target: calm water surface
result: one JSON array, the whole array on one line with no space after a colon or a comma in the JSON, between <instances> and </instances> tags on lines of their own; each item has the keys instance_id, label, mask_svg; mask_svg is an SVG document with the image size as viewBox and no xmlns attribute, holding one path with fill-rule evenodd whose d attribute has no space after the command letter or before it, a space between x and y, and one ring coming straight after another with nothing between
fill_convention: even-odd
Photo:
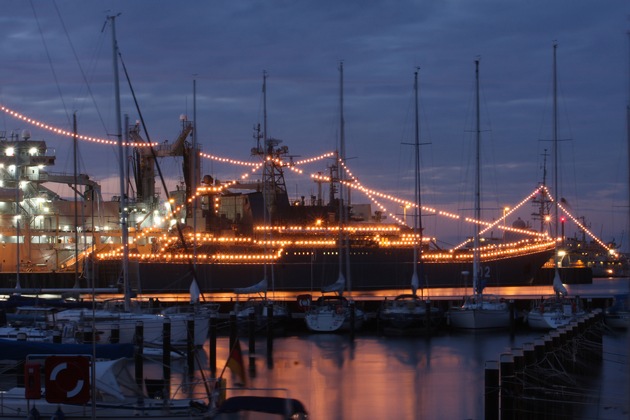
<instances>
[{"instance_id":1,"label":"calm water surface","mask_svg":"<svg viewBox=\"0 0 630 420\"><path fill-rule=\"evenodd\" d=\"M247 339L240 339L246 367L249 371L248 385L257 388L287 388L290 396L302 400L313 419L484 419L484 372L486 360L499 360L499 355L542 336L541 332L521 331L511 336L508 332L462 333L446 332L430 338L394 338L358 335L352 343L347 336L302 334L274 339L272 358L268 358L265 339L257 340L255 358L250 365ZM612 419L630 418L628 404L630 371L628 361L628 333L611 333L604 336L604 364L600 374L589 383L587 391L592 401L582 407L583 418ZM217 347L217 370L221 372L228 353L228 338L219 337ZM236 379L228 369L225 374L228 388L233 386ZM200 356L201 363L206 363L209 349L207 344Z\"/></svg>"}]
</instances>

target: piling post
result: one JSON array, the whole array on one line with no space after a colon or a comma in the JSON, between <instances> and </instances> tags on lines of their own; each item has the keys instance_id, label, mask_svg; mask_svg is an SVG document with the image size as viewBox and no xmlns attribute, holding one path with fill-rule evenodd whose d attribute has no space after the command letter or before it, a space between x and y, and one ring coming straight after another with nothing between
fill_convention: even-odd
<instances>
[{"instance_id":1,"label":"piling post","mask_svg":"<svg viewBox=\"0 0 630 420\"><path fill-rule=\"evenodd\" d=\"M255 353L255 338L256 322L255 315L252 311L248 316L248 321L249 351L250 355L256 354Z\"/></svg>"},{"instance_id":2,"label":"piling post","mask_svg":"<svg viewBox=\"0 0 630 420\"><path fill-rule=\"evenodd\" d=\"M235 313L231 313L229 322L230 324L229 346L230 350L234 347L236 341L237 335L237 318Z\"/></svg>"},{"instance_id":3,"label":"piling post","mask_svg":"<svg viewBox=\"0 0 630 420\"><path fill-rule=\"evenodd\" d=\"M499 397L500 393L499 370L499 361L486 361L485 366L485 373L484 418L487 420L499 420Z\"/></svg>"},{"instance_id":4,"label":"piling post","mask_svg":"<svg viewBox=\"0 0 630 420\"><path fill-rule=\"evenodd\" d=\"M356 317L355 304L354 300L349 303L350 315L350 340L353 341L355 337L355 321Z\"/></svg>"},{"instance_id":5,"label":"piling post","mask_svg":"<svg viewBox=\"0 0 630 420\"><path fill-rule=\"evenodd\" d=\"M515 329L515 303L513 299L510 299L508 303L509 311L509 316L510 322L509 326L511 334L512 333L514 333Z\"/></svg>"},{"instance_id":6,"label":"piling post","mask_svg":"<svg viewBox=\"0 0 630 420\"><path fill-rule=\"evenodd\" d=\"M512 353L504 353L500 355L500 389L501 419L510 419L514 418L515 410L515 401L516 397L515 392L515 382L514 359Z\"/></svg>"},{"instance_id":7,"label":"piling post","mask_svg":"<svg viewBox=\"0 0 630 420\"><path fill-rule=\"evenodd\" d=\"M163 397L165 401L170 399L171 368L171 321L168 317L164 319L163 327L162 340L162 354L163 376L164 382L163 387Z\"/></svg>"},{"instance_id":8,"label":"piling post","mask_svg":"<svg viewBox=\"0 0 630 420\"><path fill-rule=\"evenodd\" d=\"M195 365L194 361L195 353L195 345L194 341L195 335L195 324L194 317L190 316L187 320L187 354L188 374L193 377Z\"/></svg>"},{"instance_id":9,"label":"piling post","mask_svg":"<svg viewBox=\"0 0 630 420\"><path fill-rule=\"evenodd\" d=\"M111 344L115 344L119 343L120 339L120 328L119 324L114 324L112 327L110 334L110 342Z\"/></svg>"},{"instance_id":10,"label":"piling post","mask_svg":"<svg viewBox=\"0 0 630 420\"><path fill-rule=\"evenodd\" d=\"M523 411L528 414L525 418L536 418L537 414L536 411L538 406L537 399L540 394L536 391L538 387L538 383L536 380L535 368L536 360L535 349L533 343L524 343L523 346L523 403Z\"/></svg>"},{"instance_id":11,"label":"piling post","mask_svg":"<svg viewBox=\"0 0 630 420\"><path fill-rule=\"evenodd\" d=\"M267 308L267 359L268 365L272 365L273 356L273 303L269 301Z\"/></svg>"},{"instance_id":12,"label":"piling post","mask_svg":"<svg viewBox=\"0 0 630 420\"><path fill-rule=\"evenodd\" d=\"M210 340L209 359L210 369L213 375L216 373L216 357L217 335L217 316L214 314L212 314L209 321L210 322L210 326L209 330L210 334Z\"/></svg>"},{"instance_id":13,"label":"piling post","mask_svg":"<svg viewBox=\"0 0 630 420\"><path fill-rule=\"evenodd\" d=\"M255 361L255 345L256 323L255 315L253 312L248 315L249 349L249 369L250 377L255 377L256 372Z\"/></svg>"},{"instance_id":14,"label":"piling post","mask_svg":"<svg viewBox=\"0 0 630 420\"><path fill-rule=\"evenodd\" d=\"M143 389L143 346L144 342L143 333L143 321L137 321L135 328L135 342L136 346L134 358L135 362L135 379L139 389Z\"/></svg>"},{"instance_id":15,"label":"piling post","mask_svg":"<svg viewBox=\"0 0 630 420\"><path fill-rule=\"evenodd\" d=\"M425 302L425 312L426 332L431 333L432 331L431 309L431 301L432 300L428 299Z\"/></svg>"}]
</instances>

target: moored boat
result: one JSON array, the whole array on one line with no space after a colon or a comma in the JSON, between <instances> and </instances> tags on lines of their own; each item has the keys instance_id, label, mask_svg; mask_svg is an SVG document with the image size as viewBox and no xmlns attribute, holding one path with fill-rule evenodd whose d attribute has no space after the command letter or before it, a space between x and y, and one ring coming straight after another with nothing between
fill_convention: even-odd
<instances>
[{"instance_id":1,"label":"moored boat","mask_svg":"<svg viewBox=\"0 0 630 420\"><path fill-rule=\"evenodd\" d=\"M476 222L474 226L473 245L472 278L472 294L464 297L464 301L461 306L453 307L448 311L448 320L451 326L455 328L478 330L483 329L506 328L511 325L511 314L507 302L497 296L484 294L483 291L487 284L486 278L490 275L484 270L480 260L480 226ZM476 155L475 193L474 214L475 220L481 220L481 201L480 144L481 140L479 94L479 61L478 58L475 62L476 110L476 122L475 133ZM463 272L465 279L469 272Z\"/></svg>"},{"instance_id":2,"label":"moored boat","mask_svg":"<svg viewBox=\"0 0 630 420\"><path fill-rule=\"evenodd\" d=\"M322 295L307 308L304 318L308 329L313 332L333 332L350 331L351 329L358 330L362 328L365 318L365 313L359 308L344 297L336 295Z\"/></svg>"}]
</instances>

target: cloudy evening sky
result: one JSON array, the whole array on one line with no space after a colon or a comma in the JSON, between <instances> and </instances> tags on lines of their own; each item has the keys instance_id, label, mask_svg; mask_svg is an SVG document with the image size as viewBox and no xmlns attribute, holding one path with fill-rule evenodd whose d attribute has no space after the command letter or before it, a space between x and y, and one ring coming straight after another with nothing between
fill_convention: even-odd
<instances>
[{"instance_id":1,"label":"cloudy evening sky","mask_svg":"<svg viewBox=\"0 0 630 420\"><path fill-rule=\"evenodd\" d=\"M614 238L627 248L628 195L626 113L628 82L630 4L625 0L590 1L560 0L501 1L497 0L305 1L126 1L4 0L0 28L2 63L0 67L0 104L33 118L70 131L72 113L76 111L80 133L102 138L115 133L111 43L112 28L105 18L116 13L116 37L152 141L160 141L177 137L180 113L193 118L193 84L196 80L198 142L205 153L252 162L253 124L262 123L262 73L267 70L268 135L282 140L292 155L309 158L336 149L339 131L339 62L344 62L344 112L348 165L364 186L413 200L412 148L405 144L413 141L413 74L419 66L422 143L422 191L424 204L457 213L469 212L473 198L474 60L480 58L484 219L500 217L503 206L513 206L533 191L543 178L543 154L547 148L548 185L553 188L552 122L552 44L557 41L559 125L559 195L567 199L575 216L584 216L594 232L607 241ZM116 147L81 143L81 170L103 184L105 195L117 194ZM34 139L45 139L57 154L56 172L72 172L71 140L31 126L2 113L0 131L29 129ZM325 169L329 161L304 166L304 176L286 175L290 195L313 195L317 189L307 176ZM227 180L241 175L247 168L203 160L203 172ZM121 70L122 111L133 120L139 118ZM181 179L180 162L165 159L161 163L173 181ZM445 222L429 215L425 224L430 235L439 236ZM517 215L528 221L535 208L529 204ZM392 213L401 215L401 208L382 199ZM367 202L368 198L356 192L352 201ZM455 233L470 234L470 227L458 226Z\"/></svg>"}]
</instances>

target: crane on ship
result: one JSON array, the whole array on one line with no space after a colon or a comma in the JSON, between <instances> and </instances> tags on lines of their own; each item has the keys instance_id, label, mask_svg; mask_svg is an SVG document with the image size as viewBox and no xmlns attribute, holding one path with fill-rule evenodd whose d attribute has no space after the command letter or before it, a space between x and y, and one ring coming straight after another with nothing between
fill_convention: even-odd
<instances>
[{"instance_id":1,"label":"crane on ship","mask_svg":"<svg viewBox=\"0 0 630 420\"><path fill-rule=\"evenodd\" d=\"M159 201L155 186L156 168L156 159L167 157L182 157L186 200L192 196L192 189L195 184L194 180L198 180L200 175L192 173L192 159L197 159L196 168L199 168L199 154L194 152L192 146L186 140L193 132L193 122L188 120L186 115L180 116L181 126L180 132L173 143L166 140L153 148L141 147L134 149L133 164L137 202L147 207L147 218L157 206ZM146 143L140 134L140 125L137 123L128 127L129 140L140 143ZM187 216L192 210L187 205L186 212Z\"/></svg>"}]
</instances>

